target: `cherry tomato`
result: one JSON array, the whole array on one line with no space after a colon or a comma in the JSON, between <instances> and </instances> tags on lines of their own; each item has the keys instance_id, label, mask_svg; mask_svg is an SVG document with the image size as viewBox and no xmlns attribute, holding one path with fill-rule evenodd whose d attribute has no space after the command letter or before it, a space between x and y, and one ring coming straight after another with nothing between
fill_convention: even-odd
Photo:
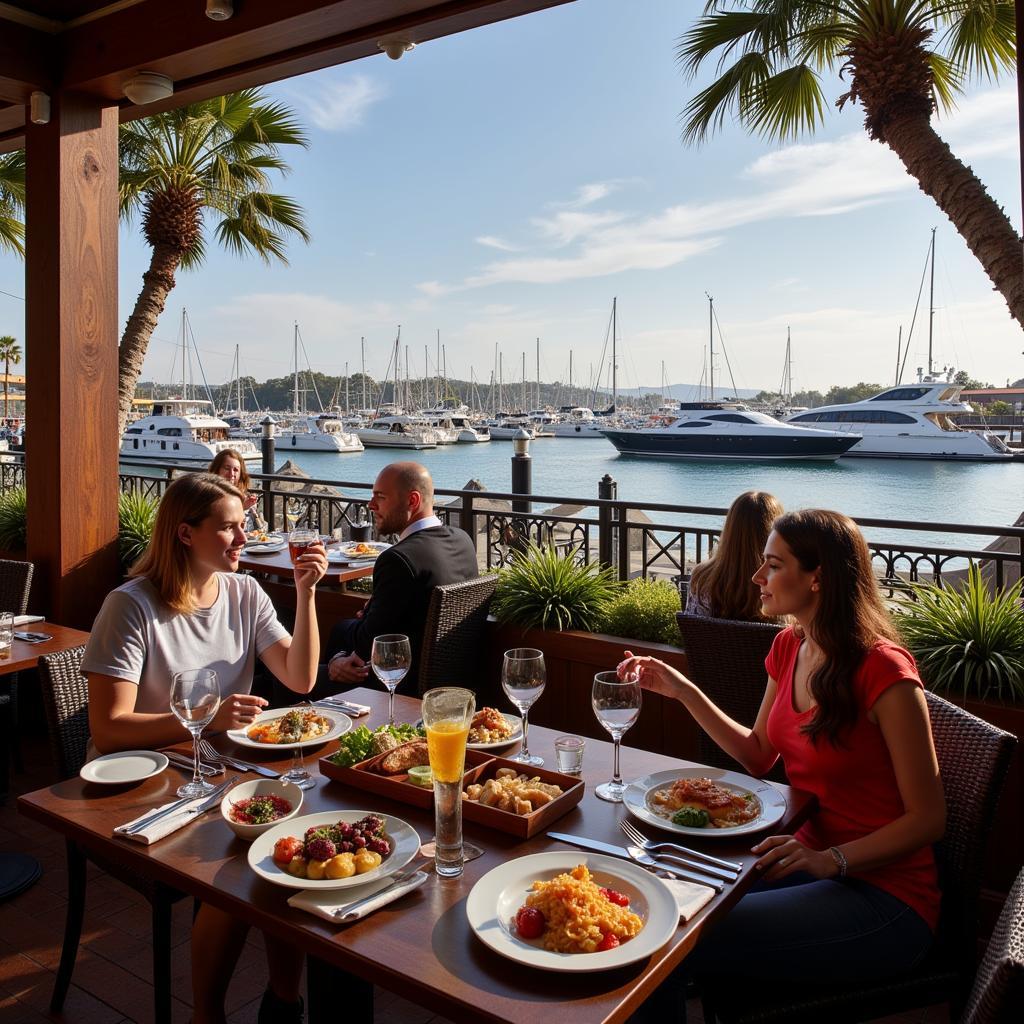
<instances>
[{"instance_id":1,"label":"cherry tomato","mask_svg":"<svg viewBox=\"0 0 1024 1024\"><path fill-rule=\"evenodd\" d=\"M517 913L515 920L516 928L520 936L525 939L532 939L539 938L544 932L546 925L546 921L542 912L534 908L522 906Z\"/></svg>"},{"instance_id":2,"label":"cherry tomato","mask_svg":"<svg viewBox=\"0 0 1024 1024\"><path fill-rule=\"evenodd\" d=\"M610 902L621 907L629 906L629 897L615 890L603 886L600 891Z\"/></svg>"},{"instance_id":3,"label":"cherry tomato","mask_svg":"<svg viewBox=\"0 0 1024 1024\"><path fill-rule=\"evenodd\" d=\"M605 951L613 949L620 945L620 941L614 933L606 933L597 947L597 951Z\"/></svg>"},{"instance_id":4,"label":"cherry tomato","mask_svg":"<svg viewBox=\"0 0 1024 1024\"><path fill-rule=\"evenodd\" d=\"M276 842L273 853L273 860L280 866L287 866L295 855L301 853L303 848L303 842L298 837L283 837Z\"/></svg>"}]
</instances>

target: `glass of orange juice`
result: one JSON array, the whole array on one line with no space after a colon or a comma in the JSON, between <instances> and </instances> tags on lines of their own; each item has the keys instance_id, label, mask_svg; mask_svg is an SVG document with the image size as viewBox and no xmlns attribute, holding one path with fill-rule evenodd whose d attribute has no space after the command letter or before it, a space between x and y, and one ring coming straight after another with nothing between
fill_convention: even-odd
<instances>
[{"instance_id":1,"label":"glass of orange juice","mask_svg":"<svg viewBox=\"0 0 1024 1024\"><path fill-rule=\"evenodd\" d=\"M428 753L434 785L435 829L435 870L439 877L457 877L462 874L464 862L462 832L462 785L468 734L475 712L475 696L471 690L453 687L441 687L427 691L422 700L422 718L427 733Z\"/></svg>"}]
</instances>

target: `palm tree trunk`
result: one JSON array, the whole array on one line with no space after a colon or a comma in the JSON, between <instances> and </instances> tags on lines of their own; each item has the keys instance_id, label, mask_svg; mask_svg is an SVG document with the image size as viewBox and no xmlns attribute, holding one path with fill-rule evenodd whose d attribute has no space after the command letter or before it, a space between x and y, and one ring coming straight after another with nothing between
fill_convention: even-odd
<instances>
[{"instance_id":1,"label":"palm tree trunk","mask_svg":"<svg viewBox=\"0 0 1024 1024\"><path fill-rule=\"evenodd\" d=\"M932 198L953 224L1005 300L1013 317L1024 327L1024 258L1022 243L1005 212L993 199L973 171L959 160L935 131L928 118L913 113L895 117L885 125L884 140L897 155L924 192Z\"/></svg>"},{"instance_id":2,"label":"palm tree trunk","mask_svg":"<svg viewBox=\"0 0 1024 1024\"><path fill-rule=\"evenodd\" d=\"M156 246L153 251L150 266L143 276L143 285L132 313L127 322L119 348L118 412L119 426L119 437L123 434L131 411L137 383L142 369L149 343L170 292L175 284L175 274L180 262L180 252L168 246Z\"/></svg>"}]
</instances>

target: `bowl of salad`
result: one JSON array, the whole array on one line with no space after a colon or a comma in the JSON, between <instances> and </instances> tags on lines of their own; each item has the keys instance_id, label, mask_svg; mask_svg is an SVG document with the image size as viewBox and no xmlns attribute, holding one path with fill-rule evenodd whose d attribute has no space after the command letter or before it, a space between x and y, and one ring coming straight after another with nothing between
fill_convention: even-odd
<instances>
[{"instance_id":1,"label":"bowl of salad","mask_svg":"<svg viewBox=\"0 0 1024 1024\"><path fill-rule=\"evenodd\" d=\"M237 784L227 792L221 803L221 813L224 820L240 839L250 842L272 827L293 817L298 813L303 801L303 791L295 784L278 779L266 778Z\"/></svg>"}]
</instances>

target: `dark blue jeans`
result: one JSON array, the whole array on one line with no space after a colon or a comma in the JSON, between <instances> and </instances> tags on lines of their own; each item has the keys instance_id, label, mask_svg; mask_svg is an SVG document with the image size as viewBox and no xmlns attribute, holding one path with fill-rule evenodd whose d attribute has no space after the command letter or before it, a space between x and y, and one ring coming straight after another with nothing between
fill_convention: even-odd
<instances>
[{"instance_id":1,"label":"dark blue jeans","mask_svg":"<svg viewBox=\"0 0 1024 1024\"><path fill-rule=\"evenodd\" d=\"M675 997L666 991L648 1002L664 1005L666 997L674 1006L686 1007L681 988L693 977L712 994L717 982L726 987L762 980L773 985L846 982L867 977L881 978L906 972L922 960L932 944L932 931L920 916L900 900L875 886L852 879L817 880L807 874L797 874L775 883L761 883L744 896L727 916L707 931L667 985L676 987ZM648 1016L642 1010L635 1019L644 1020Z\"/></svg>"}]
</instances>

